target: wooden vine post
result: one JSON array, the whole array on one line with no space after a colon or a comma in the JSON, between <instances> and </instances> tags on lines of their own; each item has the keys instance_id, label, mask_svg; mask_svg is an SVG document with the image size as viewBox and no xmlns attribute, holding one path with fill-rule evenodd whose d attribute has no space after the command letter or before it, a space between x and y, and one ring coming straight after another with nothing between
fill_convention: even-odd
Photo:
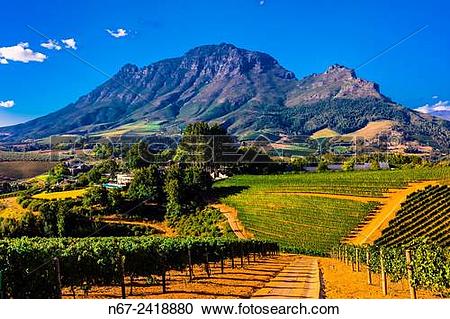
<instances>
[{"instance_id":1,"label":"wooden vine post","mask_svg":"<svg viewBox=\"0 0 450 319\"><path fill-rule=\"evenodd\" d=\"M4 295L3 280L3 273L4 272L0 271L0 299L4 299Z\"/></svg>"},{"instance_id":2,"label":"wooden vine post","mask_svg":"<svg viewBox=\"0 0 450 319\"><path fill-rule=\"evenodd\" d=\"M220 260L221 270L221 274L224 274L224 258L223 253L221 253Z\"/></svg>"},{"instance_id":3,"label":"wooden vine post","mask_svg":"<svg viewBox=\"0 0 450 319\"><path fill-rule=\"evenodd\" d=\"M413 299L417 299L416 290L413 284L413 268L412 263L411 252L408 248L405 253L406 255L406 265L408 277L408 282L410 294L410 298Z\"/></svg>"},{"instance_id":4,"label":"wooden vine post","mask_svg":"<svg viewBox=\"0 0 450 319\"><path fill-rule=\"evenodd\" d=\"M360 268L359 255L359 250L360 249L356 248L356 253L355 251L356 255L356 268L357 272L360 272Z\"/></svg>"},{"instance_id":5,"label":"wooden vine post","mask_svg":"<svg viewBox=\"0 0 450 319\"><path fill-rule=\"evenodd\" d=\"M189 281L192 282L193 278L193 270L192 261L191 250L189 246L188 251L188 259L189 275Z\"/></svg>"},{"instance_id":6,"label":"wooden vine post","mask_svg":"<svg viewBox=\"0 0 450 319\"><path fill-rule=\"evenodd\" d=\"M60 299L62 298L62 286L61 279L60 264L58 256L53 259L55 271L57 283L57 291L58 295L57 298Z\"/></svg>"},{"instance_id":7,"label":"wooden vine post","mask_svg":"<svg viewBox=\"0 0 450 319\"><path fill-rule=\"evenodd\" d=\"M368 249L367 249L366 253L366 257L367 273L367 280L369 285L373 284L372 283L372 277L370 265L370 253Z\"/></svg>"},{"instance_id":8,"label":"wooden vine post","mask_svg":"<svg viewBox=\"0 0 450 319\"><path fill-rule=\"evenodd\" d=\"M234 257L234 249L232 245L231 246L231 266L233 270L235 268Z\"/></svg>"},{"instance_id":9,"label":"wooden vine post","mask_svg":"<svg viewBox=\"0 0 450 319\"><path fill-rule=\"evenodd\" d=\"M380 249L380 258L381 276L381 287L383 295L386 296L387 294L387 279L386 274L384 260L383 251L384 250Z\"/></svg>"},{"instance_id":10,"label":"wooden vine post","mask_svg":"<svg viewBox=\"0 0 450 319\"><path fill-rule=\"evenodd\" d=\"M120 277L121 291L121 295L122 299L126 299L126 295L125 278L125 256L120 256L120 254L118 258L119 263Z\"/></svg>"},{"instance_id":11,"label":"wooden vine post","mask_svg":"<svg viewBox=\"0 0 450 319\"><path fill-rule=\"evenodd\" d=\"M355 270L355 263L354 256L350 256L350 260L353 273Z\"/></svg>"},{"instance_id":12,"label":"wooden vine post","mask_svg":"<svg viewBox=\"0 0 450 319\"><path fill-rule=\"evenodd\" d=\"M240 252L240 256L241 268L245 267L244 266L244 253L242 245L241 246Z\"/></svg>"},{"instance_id":13,"label":"wooden vine post","mask_svg":"<svg viewBox=\"0 0 450 319\"><path fill-rule=\"evenodd\" d=\"M162 289L163 293L166 293L167 292L166 279L166 271L167 270L163 269L162 274Z\"/></svg>"},{"instance_id":14,"label":"wooden vine post","mask_svg":"<svg viewBox=\"0 0 450 319\"><path fill-rule=\"evenodd\" d=\"M209 257L207 248L205 248L205 270L207 274L208 277L212 276L211 275L210 269L209 266Z\"/></svg>"}]
</instances>

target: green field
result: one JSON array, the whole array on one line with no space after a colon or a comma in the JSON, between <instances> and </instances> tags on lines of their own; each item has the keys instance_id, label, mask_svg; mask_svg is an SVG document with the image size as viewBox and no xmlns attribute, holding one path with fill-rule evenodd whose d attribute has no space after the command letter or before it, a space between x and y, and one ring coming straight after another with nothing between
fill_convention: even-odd
<instances>
[{"instance_id":1,"label":"green field","mask_svg":"<svg viewBox=\"0 0 450 319\"><path fill-rule=\"evenodd\" d=\"M390 189L405 187L409 182L438 179L447 182L450 178L450 168L423 168L416 169L389 171L377 171L310 173L275 175L241 175L216 183L215 187L219 193L229 193L221 198L222 202L237 209L239 217L247 228L259 238L278 240L284 246L292 246L315 251L326 252L334 246L377 205L369 199L367 203L347 199L322 197L302 195L295 193L318 193L376 197L380 197Z\"/></svg>"}]
</instances>

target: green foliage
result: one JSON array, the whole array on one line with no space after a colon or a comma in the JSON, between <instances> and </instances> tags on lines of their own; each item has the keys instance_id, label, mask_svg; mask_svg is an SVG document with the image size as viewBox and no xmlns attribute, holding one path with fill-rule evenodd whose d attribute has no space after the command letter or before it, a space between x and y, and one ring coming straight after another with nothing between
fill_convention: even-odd
<instances>
[{"instance_id":1,"label":"green foliage","mask_svg":"<svg viewBox=\"0 0 450 319\"><path fill-rule=\"evenodd\" d=\"M181 216L195 212L199 208L204 207L204 196L211 190L212 182L210 175L203 169L197 166L190 166L184 169L177 165L172 165L166 170L164 184L164 190L166 197L166 217L170 224L174 225Z\"/></svg>"},{"instance_id":2,"label":"green foliage","mask_svg":"<svg viewBox=\"0 0 450 319\"><path fill-rule=\"evenodd\" d=\"M163 195L163 178L161 173L156 165L152 165L145 168L135 169L133 172L133 179L128 190L128 197L135 201L149 201L154 202L161 203Z\"/></svg>"},{"instance_id":3,"label":"green foliage","mask_svg":"<svg viewBox=\"0 0 450 319\"><path fill-rule=\"evenodd\" d=\"M409 195L406 201L402 203L401 208L396 214L387 227L383 229L381 237L376 240L376 244L389 246L409 243L415 239L424 236L429 237L432 241L444 246L450 246L450 235L449 231L450 219L450 187L442 185L443 186L430 186L422 190L417 191Z\"/></svg>"},{"instance_id":4,"label":"green foliage","mask_svg":"<svg viewBox=\"0 0 450 319\"><path fill-rule=\"evenodd\" d=\"M154 161L153 156L150 152L148 148L149 146L145 142L141 141L140 142L133 144L126 154L125 159L125 164L128 169L131 170L142 168L149 166Z\"/></svg>"},{"instance_id":5,"label":"green foliage","mask_svg":"<svg viewBox=\"0 0 450 319\"><path fill-rule=\"evenodd\" d=\"M37 216L31 212L27 211L22 215L20 219L14 218L6 218L0 217L0 238L10 238L26 236L31 237L38 236L42 236L43 230L42 219Z\"/></svg>"},{"instance_id":6,"label":"green foliage","mask_svg":"<svg viewBox=\"0 0 450 319\"><path fill-rule=\"evenodd\" d=\"M220 163L232 161L226 154L231 154L236 151L231 144L233 140L227 133L226 129L217 124L213 124L211 125L205 122L195 122L190 124L185 128L174 159L181 163L193 164L198 165L212 167L216 166Z\"/></svg>"},{"instance_id":7,"label":"green foliage","mask_svg":"<svg viewBox=\"0 0 450 319\"><path fill-rule=\"evenodd\" d=\"M410 250L412 262L411 264L413 272L412 283L416 288L426 289L437 293L444 294L450 293L450 255L448 249L431 242L426 238L420 238L406 245L385 247L386 246L369 246L361 247L345 245L339 247L342 253L346 252L348 258L355 260L356 256L355 251L359 249L360 262L367 264L365 256L368 250L370 254L369 266L373 272L381 272L381 259L383 259L386 273L393 281L398 281L407 278L406 250Z\"/></svg>"},{"instance_id":8,"label":"green foliage","mask_svg":"<svg viewBox=\"0 0 450 319\"><path fill-rule=\"evenodd\" d=\"M370 169L373 170L379 170L380 168L379 162L376 160L374 159L370 161Z\"/></svg>"},{"instance_id":9,"label":"green foliage","mask_svg":"<svg viewBox=\"0 0 450 319\"><path fill-rule=\"evenodd\" d=\"M112 213L113 212L119 212L125 203L125 198L123 192L119 189L112 189L108 191L108 206Z\"/></svg>"},{"instance_id":10,"label":"green foliage","mask_svg":"<svg viewBox=\"0 0 450 319\"><path fill-rule=\"evenodd\" d=\"M351 159L346 160L343 164L342 169L345 171L350 171L354 170L355 165L356 163L356 159L353 157L349 158Z\"/></svg>"},{"instance_id":11,"label":"green foliage","mask_svg":"<svg viewBox=\"0 0 450 319\"><path fill-rule=\"evenodd\" d=\"M95 206L105 207L109 204L108 191L104 188L99 186L95 186L90 188L86 191L86 192L83 198L83 205L87 208L89 208Z\"/></svg>"},{"instance_id":12,"label":"green foliage","mask_svg":"<svg viewBox=\"0 0 450 319\"><path fill-rule=\"evenodd\" d=\"M113 154L113 149L111 145L109 144L98 144L94 149L94 154L96 158L101 159L106 159L110 158Z\"/></svg>"},{"instance_id":13,"label":"green foliage","mask_svg":"<svg viewBox=\"0 0 450 319\"><path fill-rule=\"evenodd\" d=\"M421 168L389 171L364 171L287 174L265 176L259 175L237 175L225 180L216 183L214 186L218 194L226 194L220 201L238 210L239 218L248 229L259 238L277 240L282 246L313 250L326 253L362 221L365 216L376 207L376 203L363 203L345 199L308 196L304 193L348 195L360 196L381 197L391 189L404 187L411 182L434 179L439 180L449 179L450 173L449 168ZM441 234L449 227L444 223L442 227ZM445 209L439 212L445 215Z\"/></svg>"},{"instance_id":14,"label":"green foliage","mask_svg":"<svg viewBox=\"0 0 450 319\"><path fill-rule=\"evenodd\" d=\"M108 179L114 177L117 172L119 168L118 164L115 160L111 159L107 160L104 160L99 163L92 168L92 169L88 171L86 175L89 182L95 184L97 184L108 181ZM85 183L85 181L81 182Z\"/></svg>"},{"instance_id":15,"label":"green foliage","mask_svg":"<svg viewBox=\"0 0 450 319\"><path fill-rule=\"evenodd\" d=\"M66 176L70 173L68 169L64 164L60 163L59 163L51 169L48 174L47 181L48 184L53 184L62 180Z\"/></svg>"},{"instance_id":16,"label":"green foliage","mask_svg":"<svg viewBox=\"0 0 450 319\"><path fill-rule=\"evenodd\" d=\"M318 164L317 168L317 172L324 172L328 170L327 162L323 161L322 159Z\"/></svg>"},{"instance_id":17,"label":"green foliage","mask_svg":"<svg viewBox=\"0 0 450 319\"><path fill-rule=\"evenodd\" d=\"M211 238L200 239L196 238L176 239L153 237L145 237L131 237L113 238L115 237L78 239L72 238L53 239L25 238L0 241L0 270L4 275L5 294L7 298L54 298L58 297L57 280L53 262L56 256L59 260L61 271L61 282L63 287L69 287L116 284L120 282L121 276L119 263L124 260L125 275L146 276L160 275L167 270L181 270L186 268L188 264L188 249L191 253L192 264L203 264L206 260L206 251L210 262L215 262L224 258L237 257L242 254L263 253L278 251L278 245L272 242L253 240L243 241L239 240Z\"/></svg>"},{"instance_id":18,"label":"green foliage","mask_svg":"<svg viewBox=\"0 0 450 319\"><path fill-rule=\"evenodd\" d=\"M205 208L194 213L187 215L182 216L177 222L176 225L177 234L184 237L190 236L199 237L221 237L226 235L220 224L226 221L225 217L223 215L219 210L212 208Z\"/></svg>"},{"instance_id":19,"label":"green foliage","mask_svg":"<svg viewBox=\"0 0 450 319\"><path fill-rule=\"evenodd\" d=\"M298 158L293 158L290 163L293 170L296 171L302 171L304 168L308 163L308 162L305 158L301 157L296 157Z\"/></svg>"}]
</instances>

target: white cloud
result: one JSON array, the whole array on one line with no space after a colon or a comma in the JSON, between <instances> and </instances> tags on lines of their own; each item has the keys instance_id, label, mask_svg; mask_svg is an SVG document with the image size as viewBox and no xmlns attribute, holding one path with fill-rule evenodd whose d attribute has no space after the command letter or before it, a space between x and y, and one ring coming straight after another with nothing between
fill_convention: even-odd
<instances>
[{"instance_id":1,"label":"white cloud","mask_svg":"<svg viewBox=\"0 0 450 319\"><path fill-rule=\"evenodd\" d=\"M433 98L431 99L436 99L440 96L435 95L431 97Z\"/></svg>"},{"instance_id":2,"label":"white cloud","mask_svg":"<svg viewBox=\"0 0 450 319\"><path fill-rule=\"evenodd\" d=\"M8 100L6 101L0 101L0 107L5 108L10 108L14 106L15 104L16 103L12 100Z\"/></svg>"},{"instance_id":3,"label":"white cloud","mask_svg":"<svg viewBox=\"0 0 450 319\"><path fill-rule=\"evenodd\" d=\"M423 106L416 109L418 111L424 113L428 113L442 111L446 111L450 112L450 101L440 101L435 104L431 105L427 104Z\"/></svg>"},{"instance_id":4,"label":"white cloud","mask_svg":"<svg viewBox=\"0 0 450 319\"><path fill-rule=\"evenodd\" d=\"M111 29L106 29L107 32L112 36L116 38L119 38L127 36L128 34L127 30L123 29L124 28L120 28L115 31L109 30Z\"/></svg>"},{"instance_id":5,"label":"white cloud","mask_svg":"<svg viewBox=\"0 0 450 319\"><path fill-rule=\"evenodd\" d=\"M62 49L61 45L55 40L49 39L47 42L39 44L43 47L50 50L54 50L53 49L58 51Z\"/></svg>"},{"instance_id":6,"label":"white cloud","mask_svg":"<svg viewBox=\"0 0 450 319\"><path fill-rule=\"evenodd\" d=\"M18 44L14 46L6 47L0 47L0 64L8 64L8 61L11 61L27 63L31 61L38 62L42 62L48 57L44 54L37 52L32 51L34 50L29 49L29 43L24 42Z\"/></svg>"},{"instance_id":7,"label":"white cloud","mask_svg":"<svg viewBox=\"0 0 450 319\"><path fill-rule=\"evenodd\" d=\"M67 48L75 50L77 49L76 42L74 38L70 38L68 39L62 39L61 41L65 46Z\"/></svg>"}]
</instances>

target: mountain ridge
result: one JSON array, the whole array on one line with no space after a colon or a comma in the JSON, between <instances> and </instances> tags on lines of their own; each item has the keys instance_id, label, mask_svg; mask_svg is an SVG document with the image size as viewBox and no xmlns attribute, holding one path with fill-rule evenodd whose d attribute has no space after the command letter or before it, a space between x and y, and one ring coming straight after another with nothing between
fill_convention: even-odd
<instances>
[{"instance_id":1,"label":"mountain ridge","mask_svg":"<svg viewBox=\"0 0 450 319\"><path fill-rule=\"evenodd\" d=\"M25 123L0 129L3 140L22 140L28 138L39 138L62 133L87 134L143 120L163 123L161 130L178 129L193 121L219 122L227 128L230 133L242 136L257 132L269 131L278 134L307 134L328 127L342 133L358 130L372 120L394 120L407 138L423 137L437 146L449 148L450 124L403 107L382 94L378 84L359 78L354 70L338 64L330 66L324 73L314 74L298 79L294 73L281 66L277 60L266 53L239 48L231 44L223 43L218 45L207 45L194 48L182 56L162 60L142 67L132 64L126 64L110 79L76 101L57 111Z\"/></svg>"}]
</instances>

